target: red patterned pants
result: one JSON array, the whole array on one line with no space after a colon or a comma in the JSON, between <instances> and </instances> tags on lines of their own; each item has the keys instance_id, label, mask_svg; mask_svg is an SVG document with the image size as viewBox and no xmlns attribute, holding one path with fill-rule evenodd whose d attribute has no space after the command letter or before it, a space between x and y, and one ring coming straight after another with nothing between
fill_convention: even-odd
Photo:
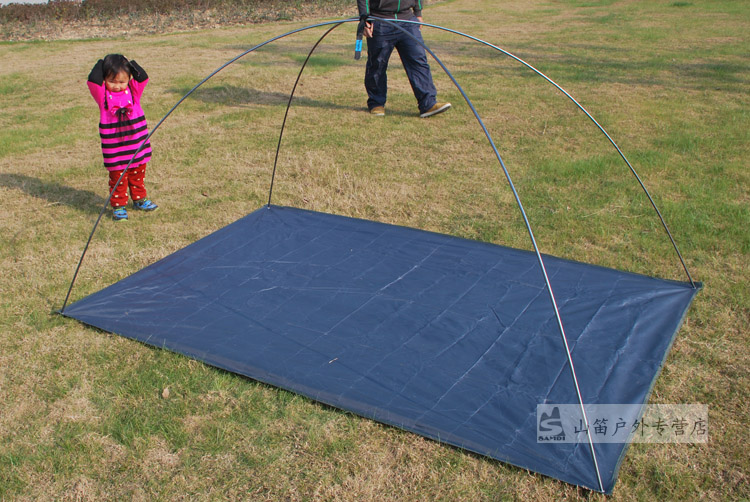
<instances>
[{"instance_id":1,"label":"red patterned pants","mask_svg":"<svg viewBox=\"0 0 750 502\"><path fill-rule=\"evenodd\" d=\"M147 194L144 183L146 164L141 165L129 168L120 181L110 200L110 204L114 208L125 206L128 202L128 188L134 201L145 199ZM115 171L109 171L109 186L111 192L118 180L122 174L122 169Z\"/></svg>"}]
</instances>

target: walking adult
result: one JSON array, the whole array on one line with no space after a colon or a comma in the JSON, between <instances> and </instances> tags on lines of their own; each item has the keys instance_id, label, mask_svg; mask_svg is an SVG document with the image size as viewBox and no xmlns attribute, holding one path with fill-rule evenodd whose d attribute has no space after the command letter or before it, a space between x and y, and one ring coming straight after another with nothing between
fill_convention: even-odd
<instances>
[{"instance_id":1,"label":"walking adult","mask_svg":"<svg viewBox=\"0 0 750 502\"><path fill-rule=\"evenodd\" d=\"M418 105L420 117L425 118L441 113L450 108L452 104L437 102L437 94L424 48L420 43L422 39L420 25L415 23L388 23L378 19L396 19L422 22L422 7L425 0L357 0L360 17L367 16L374 19L365 23L364 32L367 42L368 56L364 82L368 97L367 103L370 114L377 116L384 116L387 96L387 69L389 60L394 48L398 51Z\"/></svg>"}]
</instances>

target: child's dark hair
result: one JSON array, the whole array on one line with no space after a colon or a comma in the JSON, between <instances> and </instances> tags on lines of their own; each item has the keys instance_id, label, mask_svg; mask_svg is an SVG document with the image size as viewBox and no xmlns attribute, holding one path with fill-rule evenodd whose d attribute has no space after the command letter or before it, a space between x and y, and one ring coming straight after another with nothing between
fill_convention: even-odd
<instances>
[{"instance_id":1,"label":"child's dark hair","mask_svg":"<svg viewBox=\"0 0 750 502\"><path fill-rule=\"evenodd\" d=\"M109 54L103 58L103 77L106 79L117 75L124 70L129 76L133 77L133 69L128 59L124 56L120 54Z\"/></svg>"}]
</instances>

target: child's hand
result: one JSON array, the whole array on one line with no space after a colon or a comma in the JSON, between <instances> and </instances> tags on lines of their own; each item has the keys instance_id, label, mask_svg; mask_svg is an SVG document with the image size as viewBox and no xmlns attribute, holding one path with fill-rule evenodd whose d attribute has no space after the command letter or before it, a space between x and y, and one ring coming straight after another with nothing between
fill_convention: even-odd
<instances>
[{"instance_id":1,"label":"child's hand","mask_svg":"<svg viewBox=\"0 0 750 502\"><path fill-rule=\"evenodd\" d=\"M103 60L99 59L92 69L88 77L88 81L89 81L98 85L102 85L104 83L103 66Z\"/></svg>"}]
</instances>

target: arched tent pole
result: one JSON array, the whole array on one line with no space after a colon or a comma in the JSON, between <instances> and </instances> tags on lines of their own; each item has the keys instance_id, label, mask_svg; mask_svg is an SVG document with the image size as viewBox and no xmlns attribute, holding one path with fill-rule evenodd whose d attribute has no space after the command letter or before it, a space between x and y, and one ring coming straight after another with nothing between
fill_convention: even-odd
<instances>
[{"instance_id":1,"label":"arched tent pole","mask_svg":"<svg viewBox=\"0 0 750 502\"><path fill-rule=\"evenodd\" d=\"M196 90L222 70L248 54L270 43L296 33L320 27L334 24L339 25L345 22L353 22L359 20L356 18L346 20L330 21L307 26L290 31L267 40L245 51L223 64L202 80L183 96L159 121L152 129L149 134L143 141L133 155L125 169L129 168L133 161L144 146L167 118ZM94 224L77 265L75 271L62 306L58 312L63 315L68 302L83 261L94 235L100 221L114 192L113 189L103 206ZM118 184L121 180L123 175L121 175Z\"/></svg>"},{"instance_id":2,"label":"arched tent pole","mask_svg":"<svg viewBox=\"0 0 750 502\"><path fill-rule=\"evenodd\" d=\"M659 219L679 259L691 285L694 289L697 287L691 275L665 220L648 190L634 168L616 143L607 132L589 112L574 98L563 88L542 72L522 59L507 51L488 42L461 32L436 25L421 23L422 25L438 29L462 36L478 42L494 49L517 61L531 70L551 84L561 92L577 106L597 127L617 151L618 153L640 185L651 204Z\"/></svg>"},{"instance_id":3,"label":"arched tent pole","mask_svg":"<svg viewBox=\"0 0 750 502\"><path fill-rule=\"evenodd\" d=\"M547 271L527 215L514 184L498 150L489 132L469 98L448 69L428 46L397 24L401 23L422 24L414 21L383 19L378 20L391 24L413 39L425 49L441 67L461 94L479 123L499 162L510 187L522 216L535 252L553 308L565 350L586 431L591 454L600 491L604 492L600 471L583 399L574 365L570 348L554 294Z\"/></svg>"},{"instance_id":4,"label":"arched tent pole","mask_svg":"<svg viewBox=\"0 0 750 502\"><path fill-rule=\"evenodd\" d=\"M460 32L435 25L411 21L380 19L393 25L417 41L429 53L448 75L471 109L483 130L500 164L516 200L528 231L545 280L546 287L550 296L566 351L587 430L589 430L588 423L569 347L547 272L527 216L508 171L487 129L470 100L453 76L438 57L423 43L397 25L403 22L422 25L447 31L471 39L495 49L526 66L552 84L578 106L600 130L612 144L626 163L646 194L660 219L678 255L692 286L696 287L672 236L659 210L642 181L620 149L604 129L583 106L561 87L540 71L516 56L487 42ZM308 59L321 40L336 27L347 22L357 22L357 17L348 20L323 22L290 31L259 44L226 62L201 81L179 100L155 126L133 155L133 160L160 126L185 99L206 82L226 67L248 54L270 43L295 33L328 25L335 25L322 36L308 54ZM84 257L111 196L112 192L103 207L94 225L77 266L63 305L59 312L63 314L68 301ZM590 432L588 432L589 443L601 492L603 488L597 460ZM287 107L288 111L297 84L296 82ZM297 78L298 82L307 60ZM281 141L280 135L277 157ZM274 163L274 175L277 167Z\"/></svg>"},{"instance_id":5,"label":"arched tent pole","mask_svg":"<svg viewBox=\"0 0 750 502\"><path fill-rule=\"evenodd\" d=\"M561 92L583 112L608 140L618 153L640 185L658 217L672 245L691 285L694 289L697 287L688 269L685 261L659 208L637 172L617 144L599 122L574 98L563 88L542 72L524 60L505 50L481 39L455 30L432 24L398 20L398 22L413 23L438 29L470 39L492 48L504 54L522 64L547 81ZM338 26L338 24L325 33L311 50L303 66L290 96L276 152L271 185L275 177L279 151L287 116L298 81L310 56L317 46L328 33ZM356 19L348 19L339 23L356 21ZM269 193L269 206L271 200L272 185Z\"/></svg>"},{"instance_id":6,"label":"arched tent pole","mask_svg":"<svg viewBox=\"0 0 750 502\"><path fill-rule=\"evenodd\" d=\"M328 34L346 21L342 21L328 29L317 41L310 50L306 58L301 67L290 94L280 131L279 136L272 173L269 191L267 207L271 205L272 195L280 149L288 115L294 95L303 72L310 58L317 47Z\"/></svg>"},{"instance_id":7,"label":"arched tent pole","mask_svg":"<svg viewBox=\"0 0 750 502\"><path fill-rule=\"evenodd\" d=\"M129 168L136 156L147 142L150 137L150 134L140 145L117 180L107 198L94 224L80 258L67 292L65 299L61 308L58 312L63 314L82 263L84 257L87 251L96 229L117 187L121 182L126 172Z\"/></svg>"}]
</instances>

